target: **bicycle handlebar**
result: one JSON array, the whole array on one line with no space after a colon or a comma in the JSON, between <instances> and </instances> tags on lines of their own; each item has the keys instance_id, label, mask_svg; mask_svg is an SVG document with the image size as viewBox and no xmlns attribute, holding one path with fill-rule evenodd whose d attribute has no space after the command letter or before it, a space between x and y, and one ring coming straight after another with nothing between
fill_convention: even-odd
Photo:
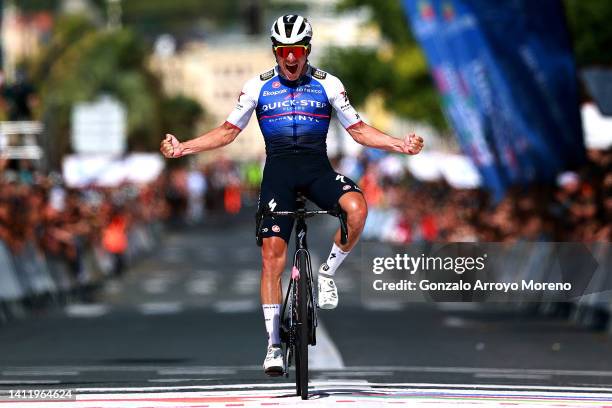
<instances>
[{"instance_id":1,"label":"bicycle handlebar","mask_svg":"<svg viewBox=\"0 0 612 408\"><path fill-rule=\"evenodd\" d=\"M265 216L289 216L295 219L303 218L303 219L312 217L316 215L330 215L338 218L340 223L341 236L340 239L342 245L346 244L348 240L348 231L346 221L346 212L337 204L334 210L327 211L321 210L311 211L307 211L303 209L299 209L296 211L271 211L268 209L258 210L256 214L256 242L258 246L262 246L263 242L263 238L261 236L261 225Z\"/></svg>"}]
</instances>

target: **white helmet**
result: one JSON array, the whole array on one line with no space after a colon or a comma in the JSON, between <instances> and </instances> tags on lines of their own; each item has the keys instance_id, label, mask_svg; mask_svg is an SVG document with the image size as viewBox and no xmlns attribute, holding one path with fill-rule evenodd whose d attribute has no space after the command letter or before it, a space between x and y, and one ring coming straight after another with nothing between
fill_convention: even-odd
<instances>
[{"instance_id":1,"label":"white helmet","mask_svg":"<svg viewBox=\"0 0 612 408\"><path fill-rule=\"evenodd\" d=\"M304 43L309 44L312 36L312 29L311 25L306 18L298 15L285 15L276 19L271 28L271 38L274 43L289 44Z\"/></svg>"}]
</instances>

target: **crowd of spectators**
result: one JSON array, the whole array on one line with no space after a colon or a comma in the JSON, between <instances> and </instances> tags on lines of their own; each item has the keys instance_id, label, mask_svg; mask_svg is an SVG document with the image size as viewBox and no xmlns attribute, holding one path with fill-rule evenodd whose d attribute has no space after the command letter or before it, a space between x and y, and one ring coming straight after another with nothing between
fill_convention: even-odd
<instances>
[{"instance_id":1,"label":"crowd of spectators","mask_svg":"<svg viewBox=\"0 0 612 408\"><path fill-rule=\"evenodd\" d=\"M357 181L366 196L370 212L362 238L403 244L422 241L436 242L473 241L499 242L518 241L609 241L612 234L612 151L594 151L589 151L589 164L579 171L560 174L557 186L538 186L510 191L501 202L493 204L488 194L481 190L453 189L443 181L425 183L415 179L404 168L389 170L383 160L371 160L365 154L355 159L339 158L333 161L337 169ZM125 185L114 188L95 187L74 189L64 186L58 174L41 174L27 161L12 161L0 159L0 241L14 254L19 254L27 244L33 244L48 257L60 258L68 262L75 277L80 273L83 249L96 244L110 252L120 253L126 248L120 233L134 223L144 223L172 219L196 223L206 221L206 214L213 212L237 213L246 205L248 212L254 208L261 179L261 163L256 161L241 164L222 158L205 165L188 169L181 167L168 170L154 182L143 186Z\"/></svg>"},{"instance_id":2,"label":"crowd of spectators","mask_svg":"<svg viewBox=\"0 0 612 408\"><path fill-rule=\"evenodd\" d=\"M490 196L482 190L454 189L443 181L423 183L416 180L406 171L386 171L384 161L370 161L363 155L358 161L341 159L337 164L338 169L349 171L359 183L365 194L369 207L369 215L363 235L365 239L376 239L399 243L426 241L433 242L475 242L550 241L609 242L612 234L612 151L588 150L589 163L577 172L566 172L558 176L557 185L541 185L512 189L500 203L493 203Z\"/></svg>"},{"instance_id":3,"label":"crowd of spectators","mask_svg":"<svg viewBox=\"0 0 612 408\"><path fill-rule=\"evenodd\" d=\"M189 168L179 167L168 170L166 177L166 198L170 207L171 217L174 221L185 222L189 224L196 224L202 222L207 214L222 213L237 214L245 207L251 209L257 202L262 172L261 162L257 160L248 161L239 163L220 156L214 160L202 165L194 165Z\"/></svg>"},{"instance_id":4,"label":"crowd of spectators","mask_svg":"<svg viewBox=\"0 0 612 408\"><path fill-rule=\"evenodd\" d=\"M141 186L126 185L114 188L104 188L94 187L82 189L72 189L63 185L60 174L44 174L37 171L25 161L18 162L0 159L0 240L14 256L19 256L28 245L33 245L48 258L61 259L67 263L74 279L78 281L83 267L83 254L86 249L95 246L113 251L113 246L120 237L108 238L119 218L126 226L132 223L148 223L166 218L168 212L166 202L161 191L161 179L152 184ZM114 248L121 248L115 244Z\"/></svg>"}]
</instances>

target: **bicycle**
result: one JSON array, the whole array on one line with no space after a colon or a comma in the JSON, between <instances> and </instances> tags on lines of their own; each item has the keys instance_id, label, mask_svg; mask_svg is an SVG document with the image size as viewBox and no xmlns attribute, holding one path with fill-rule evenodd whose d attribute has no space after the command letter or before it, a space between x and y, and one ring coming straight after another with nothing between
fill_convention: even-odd
<instances>
[{"instance_id":1,"label":"bicycle","mask_svg":"<svg viewBox=\"0 0 612 408\"><path fill-rule=\"evenodd\" d=\"M283 376L288 377L293 355L295 358L296 384L296 394L304 400L308 399L308 345L316 346L317 313L316 302L310 256L308 251L306 238L307 232L306 219L318 215L325 214L338 217L341 231L341 243L345 245L348 239L346 219L346 213L337 205L332 211L307 211L305 207L306 199L302 193L298 193L296 200L296 211L271 211L267 209L259 210L256 214L256 241L258 246L262 246L263 242L261 235L261 224L266 216L289 216L295 218L296 247L291 277L281 312L280 336L285 358Z\"/></svg>"}]
</instances>

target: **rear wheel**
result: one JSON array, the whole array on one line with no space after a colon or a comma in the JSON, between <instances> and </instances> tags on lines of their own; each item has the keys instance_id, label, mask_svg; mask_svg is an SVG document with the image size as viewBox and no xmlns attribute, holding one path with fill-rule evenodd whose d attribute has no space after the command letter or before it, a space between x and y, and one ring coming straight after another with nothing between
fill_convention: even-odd
<instances>
[{"instance_id":1,"label":"rear wheel","mask_svg":"<svg viewBox=\"0 0 612 408\"><path fill-rule=\"evenodd\" d=\"M296 382L297 394L303 399L308 399L308 345L310 337L309 321L308 316L308 303L310 300L308 293L308 260L305 253L299 252L297 259L297 266L300 272L300 277L298 281L297 312L297 335L295 347L296 349Z\"/></svg>"}]
</instances>

